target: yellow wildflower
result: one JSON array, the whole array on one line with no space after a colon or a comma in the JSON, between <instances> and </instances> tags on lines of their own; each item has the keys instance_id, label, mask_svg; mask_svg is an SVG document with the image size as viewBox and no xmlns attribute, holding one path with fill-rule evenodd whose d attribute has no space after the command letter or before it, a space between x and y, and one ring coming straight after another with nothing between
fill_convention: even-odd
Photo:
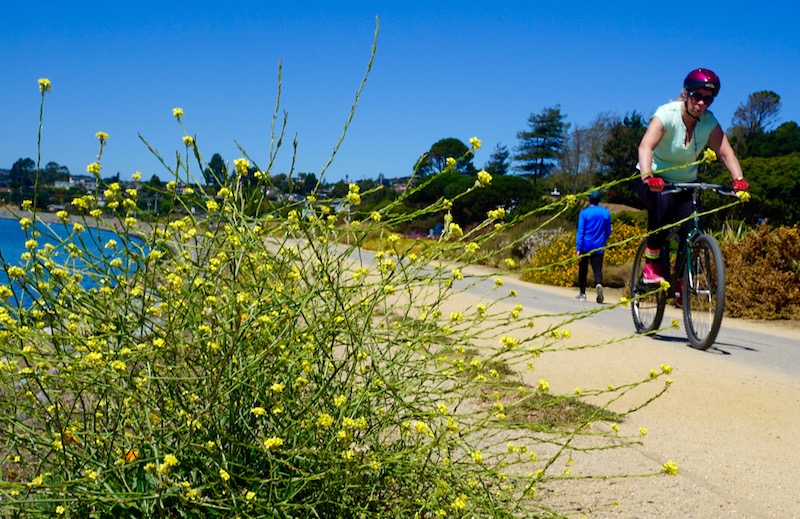
<instances>
[{"instance_id":1,"label":"yellow wildflower","mask_svg":"<svg viewBox=\"0 0 800 519\"><path fill-rule=\"evenodd\" d=\"M86 170L89 174L90 173L96 177L99 177L101 169L101 164L98 162L94 162L86 166Z\"/></svg>"},{"instance_id":2,"label":"yellow wildflower","mask_svg":"<svg viewBox=\"0 0 800 519\"><path fill-rule=\"evenodd\" d=\"M678 468L676 464L672 461L668 461L662 465L662 472L667 475L672 476L676 476L678 473Z\"/></svg>"},{"instance_id":3,"label":"yellow wildflower","mask_svg":"<svg viewBox=\"0 0 800 519\"><path fill-rule=\"evenodd\" d=\"M50 80L46 78L39 78L38 82L40 93L44 94L45 93L51 90L52 86Z\"/></svg>"},{"instance_id":4,"label":"yellow wildflower","mask_svg":"<svg viewBox=\"0 0 800 519\"><path fill-rule=\"evenodd\" d=\"M715 161L717 160L717 156L714 150L708 148L704 151L702 160L706 163L710 163Z\"/></svg>"},{"instance_id":5,"label":"yellow wildflower","mask_svg":"<svg viewBox=\"0 0 800 519\"><path fill-rule=\"evenodd\" d=\"M96 133L96 138L98 139L100 143L104 143L109 137L109 134L105 132L100 131Z\"/></svg>"},{"instance_id":6,"label":"yellow wildflower","mask_svg":"<svg viewBox=\"0 0 800 519\"><path fill-rule=\"evenodd\" d=\"M251 165L247 159L243 158L239 158L234 160L234 165L236 173L242 176L247 176Z\"/></svg>"},{"instance_id":7,"label":"yellow wildflower","mask_svg":"<svg viewBox=\"0 0 800 519\"><path fill-rule=\"evenodd\" d=\"M264 447L268 450L273 450L283 445L284 440L278 437L271 437L264 440Z\"/></svg>"},{"instance_id":8,"label":"yellow wildflower","mask_svg":"<svg viewBox=\"0 0 800 519\"><path fill-rule=\"evenodd\" d=\"M330 415L326 413L320 413L317 419L318 426L319 425L323 427L329 427L332 425L333 421L333 417Z\"/></svg>"},{"instance_id":9,"label":"yellow wildflower","mask_svg":"<svg viewBox=\"0 0 800 519\"><path fill-rule=\"evenodd\" d=\"M464 510L467 506L468 502L468 498L465 494L461 494L452 502L451 507L455 510Z\"/></svg>"},{"instance_id":10,"label":"yellow wildflower","mask_svg":"<svg viewBox=\"0 0 800 519\"><path fill-rule=\"evenodd\" d=\"M470 455L472 459L474 462L479 464L483 462L483 458L482 453L478 450L474 450Z\"/></svg>"},{"instance_id":11,"label":"yellow wildflower","mask_svg":"<svg viewBox=\"0 0 800 519\"><path fill-rule=\"evenodd\" d=\"M477 173L476 187L484 187L489 186L492 180L492 176L485 170L482 170Z\"/></svg>"},{"instance_id":12,"label":"yellow wildflower","mask_svg":"<svg viewBox=\"0 0 800 519\"><path fill-rule=\"evenodd\" d=\"M182 108L177 107L172 109L172 113L175 118L179 120L180 120L180 118L184 116L184 112Z\"/></svg>"},{"instance_id":13,"label":"yellow wildflower","mask_svg":"<svg viewBox=\"0 0 800 519\"><path fill-rule=\"evenodd\" d=\"M506 214L506 213L504 208L496 208L498 209L488 211L487 214L488 218L494 220L504 219Z\"/></svg>"}]
</instances>

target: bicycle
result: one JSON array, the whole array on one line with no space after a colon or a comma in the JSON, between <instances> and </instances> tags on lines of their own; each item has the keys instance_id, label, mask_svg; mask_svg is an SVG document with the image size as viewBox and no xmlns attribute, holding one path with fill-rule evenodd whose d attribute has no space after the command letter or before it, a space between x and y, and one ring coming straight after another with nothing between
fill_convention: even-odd
<instances>
[{"instance_id":1,"label":"bicycle","mask_svg":"<svg viewBox=\"0 0 800 519\"><path fill-rule=\"evenodd\" d=\"M702 230L699 215L699 200L701 191L710 190L725 195L737 196L731 186L704 183L666 183L664 192L669 193L692 191L692 212L686 224L676 227L670 232L660 258L664 278L670 283L670 291L677 287L680 291L669 295L657 285L644 283L642 275L645 259L646 238L639 244L633 263L630 283L632 316L637 333L644 334L652 333L661 326L668 298L680 297L684 323L690 345L695 349L707 350L715 341L721 325L725 302L725 267L720 246L715 238ZM685 239L681 239L681 229L687 229Z\"/></svg>"}]
</instances>

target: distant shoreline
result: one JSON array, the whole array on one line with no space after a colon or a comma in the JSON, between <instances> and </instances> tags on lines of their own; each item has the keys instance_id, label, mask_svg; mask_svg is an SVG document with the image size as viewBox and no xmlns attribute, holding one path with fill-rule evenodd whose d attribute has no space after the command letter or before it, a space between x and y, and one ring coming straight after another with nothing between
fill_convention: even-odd
<instances>
[{"instance_id":1,"label":"distant shoreline","mask_svg":"<svg viewBox=\"0 0 800 519\"><path fill-rule=\"evenodd\" d=\"M32 213L25 211L17 206L2 205L0 208L0 218L18 220L23 217L28 216ZM44 222L51 223L59 222L59 220L55 213L44 211L37 211L36 214L37 218Z\"/></svg>"},{"instance_id":2,"label":"distant shoreline","mask_svg":"<svg viewBox=\"0 0 800 519\"><path fill-rule=\"evenodd\" d=\"M98 220L91 217L87 218L88 222L80 215L69 214L66 224L71 225L75 223L80 223L86 227L97 228L117 232L121 232L121 224L118 218L114 217L102 217ZM0 218L5 219L19 220L24 217L28 217L32 219L32 213L17 206L11 206L7 204L0 206ZM57 213L45 211L36 211L36 220L49 224L59 224L63 222L58 218ZM144 234L152 230L152 225L144 222L138 222L143 228L138 231Z\"/></svg>"}]
</instances>

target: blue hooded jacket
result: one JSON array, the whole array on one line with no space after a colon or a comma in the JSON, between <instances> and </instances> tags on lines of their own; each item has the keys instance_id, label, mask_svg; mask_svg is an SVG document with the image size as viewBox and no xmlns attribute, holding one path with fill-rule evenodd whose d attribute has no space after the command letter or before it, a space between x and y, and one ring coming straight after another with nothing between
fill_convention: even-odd
<instances>
[{"instance_id":1,"label":"blue hooded jacket","mask_svg":"<svg viewBox=\"0 0 800 519\"><path fill-rule=\"evenodd\" d=\"M611 233L611 220L609 211L605 208L595 204L592 204L583 209L579 215L578 226L576 236L576 250L582 254L599 249L597 252L603 254L604 248Z\"/></svg>"}]
</instances>

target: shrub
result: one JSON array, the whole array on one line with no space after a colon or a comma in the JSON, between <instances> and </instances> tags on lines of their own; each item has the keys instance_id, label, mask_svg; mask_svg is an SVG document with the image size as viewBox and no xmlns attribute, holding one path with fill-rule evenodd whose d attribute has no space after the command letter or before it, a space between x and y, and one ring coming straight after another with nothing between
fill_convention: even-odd
<instances>
[{"instance_id":1,"label":"shrub","mask_svg":"<svg viewBox=\"0 0 800 519\"><path fill-rule=\"evenodd\" d=\"M727 241L721 242L726 264L726 310L731 316L758 319L800 319L800 241L800 231L797 226L772 228L763 225L736 242Z\"/></svg>"},{"instance_id":2,"label":"shrub","mask_svg":"<svg viewBox=\"0 0 800 519\"><path fill-rule=\"evenodd\" d=\"M533 420L560 403L574 411L581 398L613 402L638 385L656 381L671 371L667 365L632 383L565 396L551 395L546 379L529 387L506 365L530 363L541 354L561 348L571 335L553 324L537 327L499 280L474 303L463 295L484 279L442 260L453 256L468 265L486 254L446 218L445 233L436 245L417 253L399 247L392 229L417 216L448 210L444 201L411 215L392 213L390 206L341 228L333 206L360 203L358 186L352 184L346 197L322 203L312 195L301 203L255 215L271 177L244 158L236 159L236 174L212 197L202 193L209 216L170 214L145 226L137 216L137 190L108 186L105 209L97 206L97 195L80 198L78 219L47 226L33 210L20 222L29 235L21 263L2 262L13 286L0 286L0 516L93 517L526 517L547 511L534 492L552 478L565 479L556 461L571 454L585 434L595 442L605 434L587 427L595 419L624 417L596 407L568 421ZM78 245L87 226L112 226L120 238L104 245L119 255L89 254ZM374 258L364 258L358 246L369 234L383 237ZM610 432L603 450L640 441ZM36 232L61 240L59 247L38 246ZM179 160L172 178L192 176L186 160ZM633 408L642 407L667 390L669 380ZM181 205L174 180L162 194ZM21 304L13 287L33 295L33 304ZM183 110L173 110L182 127ZM249 174L252 189L242 187Z\"/></svg>"},{"instance_id":3,"label":"shrub","mask_svg":"<svg viewBox=\"0 0 800 519\"><path fill-rule=\"evenodd\" d=\"M626 210L615 213L612 213L612 224L620 223L624 223L631 226L642 229L647 229L647 211L643 210Z\"/></svg>"},{"instance_id":4,"label":"shrub","mask_svg":"<svg viewBox=\"0 0 800 519\"><path fill-rule=\"evenodd\" d=\"M569 231L556 237L546 245L538 247L530 261L530 267L523 272L522 279L536 283L549 284L559 286L573 286L577 285L578 263L575 251L575 231ZM624 223L618 222L612 225L612 231L605 254L604 263L604 285L620 287L624 286L630 269L629 265L632 261L642 233L641 229ZM618 270L613 267L623 267Z\"/></svg>"}]
</instances>

